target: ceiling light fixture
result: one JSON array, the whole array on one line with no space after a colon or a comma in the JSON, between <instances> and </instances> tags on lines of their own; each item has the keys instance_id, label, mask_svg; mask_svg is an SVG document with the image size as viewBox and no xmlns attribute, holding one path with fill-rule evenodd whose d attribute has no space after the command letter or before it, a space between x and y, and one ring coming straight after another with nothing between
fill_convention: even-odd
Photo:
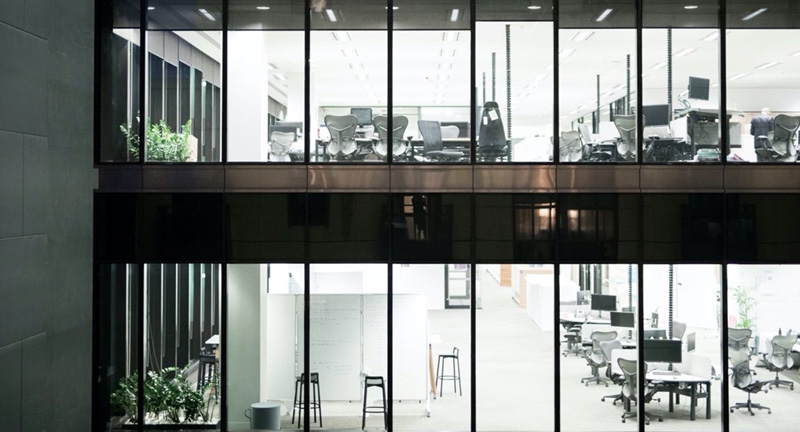
<instances>
[{"instance_id":1,"label":"ceiling light fixture","mask_svg":"<svg viewBox=\"0 0 800 432\"><path fill-rule=\"evenodd\" d=\"M668 64L665 62L659 62L661 63L657 63L650 68L652 70L656 70L664 68Z\"/></svg>"},{"instance_id":2,"label":"ceiling light fixture","mask_svg":"<svg viewBox=\"0 0 800 432\"><path fill-rule=\"evenodd\" d=\"M698 9L698 6L696 5L686 5L685 4L684 9L689 10L693 10Z\"/></svg>"},{"instance_id":3,"label":"ceiling light fixture","mask_svg":"<svg viewBox=\"0 0 800 432\"><path fill-rule=\"evenodd\" d=\"M569 40L574 41L579 41L579 42L588 40L594 33L595 32L589 31L579 31Z\"/></svg>"},{"instance_id":4,"label":"ceiling light fixture","mask_svg":"<svg viewBox=\"0 0 800 432\"><path fill-rule=\"evenodd\" d=\"M148 6L147 10L150 11L157 9L153 6Z\"/></svg>"},{"instance_id":5,"label":"ceiling light fixture","mask_svg":"<svg viewBox=\"0 0 800 432\"><path fill-rule=\"evenodd\" d=\"M564 48L559 51L559 58L565 58L571 55L575 52L575 49L569 48Z\"/></svg>"},{"instance_id":6,"label":"ceiling light fixture","mask_svg":"<svg viewBox=\"0 0 800 432\"><path fill-rule=\"evenodd\" d=\"M728 79L729 81L736 80L744 77L748 75L747 73L741 73L728 77Z\"/></svg>"},{"instance_id":7,"label":"ceiling light fixture","mask_svg":"<svg viewBox=\"0 0 800 432\"><path fill-rule=\"evenodd\" d=\"M206 10L207 9L200 8L199 11L204 17L210 21L216 21L215 17Z\"/></svg>"},{"instance_id":8,"label":"ceiling light fixture","mask_svg":"<svg viewBox=\"0 0 800 432\"><path fill-rule=\"evenodd\" d=\"M439 70L442 71L448 71L451 69L452 65L453 64L447 63L440 63L439 66Z\"/></svg>"},{"instance_id":9,"label":"ceiling light fixture","mask_svg":"<svg viewBox=\"0 0 800 432\"><path fill-rule=\"evenodd\" d=\"M442 40L446 42L454 42L458 40L459 36L459 32L443 32L443 38Z\"/></svg>"},{"instance_id":10,"label":"ceiling light fixture","mask_svg":"<svg viewBox=\"0 0 800 432\"><path fill-rule=\"evenodd\" d=\"M265 11L270 9L270 7L268 6L257 6L256 9L258 10Z\"/></svg>"},{"instance_id":11,"label":"ceiling light fixture","mask_svg":"<svg viewBox=\"0 0 800 432\"><path fill-rule=\"evenodd\" d=\"M345 58L353 58L358 57L357 51L355 49L349 48L347 49L343 49L341 50Z\"/></svg>"},{"instance_id":12,"label":"ceiling light fixture","mask_svg":"<svg viewBox=\"0 0 800 432\"><path fill-rule=\"evenodd\" d=\"M277 79L281 81L285 81L287 80L287 76L283 74L273 74L273 76Z\"/></svg>"},{"instance_id":13,"label":"ceiling light fixture","mask_svg":"<svg viewBox=\"0 0 800 432\"><path fill-rule=\"evenodd\" d=\"M453 9L451 12L450 17L450 21L452 22L456 22L458 19L459 13L459 9Z\"/></svg>"},{"instance_id":14,"label":"ceiling light fixture","mask_svg":"<svg viewBox=\"0 0 800 432\"><path fill-rule=\"evenodd\" d=\"M531 5L527 7L530 10L537 10L541 9L541 6L535 5Z\"/></svg>"},{"instance_id":15,"label":"ceiling light fixture","mask_svg":"<svg viewBox=\"0 0 800 432\"><path fill-rule=\"evenodd\" d=\"M337 20L336 16L333 10L331 9L325 9L326 14L330 22L336 22Z\"/></svg>"},{"instance_id":16,"label":"ceiling light fixture","mask_svg":"<svg viewBox=\"0 0 800 432\"><path fill-rule=\"evenodd\" d=\"M268 69L272 70L274 69L278 69L278 67L272 63L268 63Z\"/></svg>"},{"instance_id":17,"label":"ceiling light fixture","mask_svg":"<svg viewBox=\"0 0 800 432\"><path fill-rule=\"evenodd\" d=\"M360 81L366 81L367 79L367 75L364 73L358 73L357 75L356 73L356 78Z\"/></svg>"},{"instance_id":18,"label":"ceiling light fixture","mask_svg":"<svg viewBox=\"0 0 800 432\"><path fill-rule=\"evenodd\" d=\"M362 64L358 63L351 63L350 65L351 69L358 71L363 71L364 69Z\"/></svg>"},{"instance_id":19,"label":"ceiling light fixture","mask_svg":"<svg viewBox=\"0 0 800 432\"><path fill-rule=\"evenodd\" d=\"M760 8L751 13L746 15L742 17L742 21L747 21L759 15L768 10L768 8Z\"/></svg>"},{"instance_id":20,"label":"ceiling light fixture","mask_svg":"<svg viewBox=\"0 0 800 432\"><path fill-rule=\"evenodd\" d=\"M606 9L602 12L600 14L595 20L597 22L601 22L609 16L613 11L613 9L611 8L607 8L609 9Z\"/></svg>"},{"instance_id":21,"label":"ceiling light fixture","mask_svg":"<svg viewBox=\"0 0 800 432\"><path fill-rule=\"evenodd\" d=\"M454 57L456 52L455 50L440 50L440 57Z\"/></svg>"},{"instance_id":22,"label":"ceiling light fixture","mask_svg":"<svg viewBox=\"0 0 800 432\"><path fill-rule=\"evenodd\" d=\"M393 5L392 10L398 10L399 8L399 6L394 6ZM387 10L389 9L387 5L385 8Z\"/></svg>"},{"instance_id":23,"label":"ceiling light fixture","mask_svg":"<svg viewBox=\"0 0 800 432\"><path fill-rule=\"evenodd\" d=\"M691 48L688 48L684 49L673 55L676 57L683 57L695 51L697 49Z\"/></svg>"},{"instance_id":24,"label":"ceiling light fixture","mask_svg":"<svg viewBox=\"0 0 800 432\"><path fill-rule=\"evenodd\" d=\"M701 39L701 40L706 41L713 41L718 39L719 37L719 31L714 31Z\"/></svg>"},{"instance_id":25,"label":"ceiling light fixture","mask_svg":"<svg viewBox=\"0 0 800 432\"><path fill-rule=\"evenodd\" d=\"M347 42L351 41L351 38L348 32L344 31L339 31L335 32L331 32L336 40L340 42Z\"/></svg>"},{"instance_id":26,"label":"ceiling light fixture","mask_svg":"<svg viewBox=\"0 0 800 432\"><path fill-rule=\"evenodd\" d=\"M756 67L755 69L757 69L761 70L769 68L775 66L779 64L779 62L770 62L766 63Z\"/></svg>"}]
</instances>

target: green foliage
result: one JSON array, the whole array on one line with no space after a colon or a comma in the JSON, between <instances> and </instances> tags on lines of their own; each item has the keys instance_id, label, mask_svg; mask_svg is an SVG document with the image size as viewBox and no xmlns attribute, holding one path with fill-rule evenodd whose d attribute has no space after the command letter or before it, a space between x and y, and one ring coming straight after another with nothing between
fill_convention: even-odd
<instances>
[{"instance_id":1,"label":"green foliage","mask_svg":"<svg viewBox=\"0 0 800 432\"><path fill-rule=\"evenodd\" d=\"M131 423L138 423L138 417L137 395L138 383L138 373L134 372L133 374L119 381L118 388L111 394L111 406L114 411L122 411L127 415Z\"/></svg>"},{"instance_id":2,"label":"green foliage","mask_svg":"<svg viewBox=\"0 0 800 432\"><path fill-rule=\"evenodd\" d=\"M162 119L156 124L151 124L148 118L145 123L147 154L146 156L148 161L170 162L186 162L191 155L188 143L191 129L191 120L188 120L181 128L181 133L173 132L168 124ZM139 160L140 140L132 123L119 126L125 136L129 152L133 160Z\"/></svg>"},{"instance_id":3,"label":"green foliage","mask_svg":"<svg viewBox=\"0 0 800 432\"><path fill-rule=\"evenodd\" d=\"M740 285L733 288L732 292L738 306L739 314L736 326L739 328L749 328L751 329L755 327L755 319L754 315L756 303L755 297L752 295L753 287Z\"/></svg>"}]
</instances>

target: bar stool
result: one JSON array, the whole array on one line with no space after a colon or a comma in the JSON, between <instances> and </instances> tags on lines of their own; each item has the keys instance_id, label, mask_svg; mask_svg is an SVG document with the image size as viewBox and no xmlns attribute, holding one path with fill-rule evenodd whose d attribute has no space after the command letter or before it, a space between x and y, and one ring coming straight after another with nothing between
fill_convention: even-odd
<instances>
[{"instance_id":1,"label":"bar stool","mask_svg":"<svg viewBox=\"0 0 800 432\"><path fill-rule=\"evenodd\" d=\"M440 387L440 397L442 396L443 390L442 388L444 380L450 380L454 381L454 393L456 390L456 381L458 384L458 389L459 395L462 395L461 387L460 372L459 349L455 346L452 354L440 354L438 357L436 378L437 376L437 383ZM453 375L445 375L445 363L448 359L452 361ZM439 384L440 380L442 384Z\"/></svg>"},{"instance_id":2,"label":"bar stool","mask_svg":"<svg viewBox=\"0 0 800 432\"><path fill-rule=\"evenodd\" d=\"M365 423L366 413L384 413L384 427L388 428L386 404L386 394L383 376L365 376L362 415L362 431L365 427ZM382 406L373 405L375 406L367 406L368 389L371 387L380 387L382 394Z\"/></svg>"},{"instance_id":3,"label":"bar stool","mask_svg":"<svg viewBox=\"0 0 800 432\"><path fill-rule=\"evenodd\" d=\"M213 380L216 366L216 358L214 353L203 348L199 356L198 374L197 383L197 390L200 390L208 381Z\"/></svg>"},{"instance_id":4,"label":"bar stool","mask_svg":"<svg viewBox=\"0 0 800 432\"><path fill-rule=\"evenodd\" d=\"M310 373L309 380L311 387L311 393L312 401L307 405L313 410L314 416L314 423L317 423L317 410L319 410L319 424L322 428L322 422L321 399L319 388L319 373ZM296 410L300 410L300 414L298 417L298 428L300 428L302 423L304 403L303 399L305 379L305 372L298 377L296 377L294 400L292 414L292 424L294 424Z\"/></svg>"}]
</instances>

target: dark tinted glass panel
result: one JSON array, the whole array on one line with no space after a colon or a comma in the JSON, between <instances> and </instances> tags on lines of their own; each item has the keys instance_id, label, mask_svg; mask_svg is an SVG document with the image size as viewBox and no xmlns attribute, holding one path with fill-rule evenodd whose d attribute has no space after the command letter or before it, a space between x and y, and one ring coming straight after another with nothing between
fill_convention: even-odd
<instances>
[{"instance_id":1,"label":"dark tinted glass panel","mask_svg":"<svg viewBox=\"0 0 800 432\"><path fill-rule=\"evenodd\" d=\"M138 311L139 279L137 266L128 264L105 264L97 266L94 289L94 328L93 335L95 363L93 416L95 424L107 424L138 423L136 414L135 397L133 404L122 402L131 402L131 397L124 397L138 391L138 368L139 364L138 343L140 325Z\"/></svg>"},{"instance_id":2,"label":"dark tinted glass panel","mask_svg":"<svg viewBox=\"0 0 800 432\"><path fill-rule=\"evenodd\" d=\"M612 261L635 260L638 255L639 226L638 221L638 196L623 194L566 194L559 197L559 254L561 260L590 261Z\"/></svg>"},{"instance_id":3,"label":"dark tinted glass panel","mask_svg":"<svg viewBox=\"0 0 800 432\"><path fill-rule=\"evenodd\" d=\"M183 194L146 194L142 196L142 227L140 240L143 246L143 252L145 260L160 261L171 260L185 262L191 260L219 261L223 254L223 199L221 194L211 194L201 193L193 194L185 193Z\"/></svg>"},{"instance_id":4,"label":"dark tinted glass panel","mask_svg":"<svg viewBox=\"0 0 800 432\"><path fill-rule=\"evenodd\" d=\"M731 28L796 28L800 27L800 4L794 1L778 0L761 0L757 2L746 0L726 0L726 27Z\"/></svg>"},{"instance_id":5,"label":"dark tinted glass panel","mask_svg":"<svg viewBox=\"0 0 800 432\"><path fill-rule=\"evenodd\" d=\"M690 2L677 2L673 0L643 0L643 25L646 27L659 27L663 28L668 27L718 27L718 20L719 0L694 0Z\"/></svg>"},{"instance_id":6,"label":"dark tinted glass panel","mask_svg":"<svg viewBox=\"0 0 800 432\"><path fill-rule=\"evenodd\" d=\"M559 27L564 28L633 28L636 24L635 0L562 0L558 2L559 8Z\"/></svg>"},{"instance_id":7,"label":"dark tinted glass panel","mask_svg":"<svg viewBox=\"0 0 800 432\"><path fill-rule=\"evenodd\" d=\"M105 262L130 262L136 260L136 251L135 238L137 227L137 194L103 194L97 193L95 197L94 230L94 244L95 260Z\"/></svg>"},{"instance_id":8,"label":"dark tinted glass panel","mask_svg":"<svg viewBox=\"0 0 800 432\"><path fill-rule=\"evenodd\" d=\"M290 29L303 30L305 21L305 0L275 0L267 2L263 0L229 0L229 29L253 29L286 30Z\"/></svg>"},{"instance_id":9,"label":"dark tinted glass panel","mask_svg":"<svg viewBox=\"0 0 800 432\"><path fill-rule=\"evenodd\" d=\"M732 262L751 262L755 261L776 262L795 262L800 259L800 232L792 227L796 225L800 211L800 196L792 194L732 194L727 196L727 217L728 259Z\"/></svg>"},{"instance_id":10,"label":"dark tinted glass panel","mask_svg":"<svg viewBox=\"0 0 800 432\"><path fill-rule=\"evenodd\" d=\"M230 194L226 197L228 221L228 259L233 261L262 262L280 258L285 262L303 261L304 254L305 194Z\"/></svg>"},{"instance_id":11,"label":"dark tinted glass panel","mask_svg":"<svg viewBox=\"0 0 800 432\"><path fill-rule=\"evenodd\" d=\"M644 260L663 261L706 262L722 259L722 195L710 194L656 194L658 195L643 195L644 251Z\"/></svg>"},{"instance_id":12,"label":"dark tinted glass panel","mask_svg":"<svg viewBox=\"0 0 800 432\"><path fill-rule=\"evenodd\" d=\"M146 27L150 30L157 29L180 30L209 30L222 29L222 0L148 0L148 22Z\"/></svg>"},{"instance_id":13,"label":"dark tinted glass panel","mask_svg":"<svg viewBox=\"0 0 800 432\"><path fill-rule=\"evenodd\" d=\"M398 194L393 196L392 235L393 258L397 261L416 262L448 262L469 260L470 252L471 196L464 194Z\"/></svg>"},{"instance_id":14,"label":"dark tinted glass panel","mask_svg":"<svg viewBox=\"0 0 800 432\"><path fill-rule=\"evenodd\" d=\"M140 16L140 0L113 0L113 26L117 28L139 28L141 19ZM111 11L112 9L105 5L103 8Z\"/></svg>"},{"instance_id":15,"label":"dark tinted glass panel","mask_svg":"<svg viewBox=\"0 0 800 432\"><path fill-rule=\"evenodd\" d=\"M164 88L164 116L165 120L172 130L179 130L179 126L177 121L178 105L177 99L178 95L178 73L177 66L169 63L165 63Z\"/></svg>"},{"instance_id":16,"label":"dark tinted glass panel","mask_svg":"<svg viewBox=\"0 0 800 432\"><path fill-rule=\"evenodd\" d=\"M381 261L387 258L387 197L382 194L308 194L310 226L309 234L311 260L340 262L345 261Z\"/></svg>"},{"instance_id":17,"label":"dark tinted glass panel","mask_svg":"<svg viewBox=\"0 0 800 432\"><path fill-rule=\"evenodd\" d=\"M523 21L549 21L553 19L552 6L553 0L509 0L505 1L487 0L476 0L476 20Z\"/></svg>"},{"instance_id":18,"label":"dark tinted glass panel","mask_svg":"<svg viewBox=\"0 0 800 432\"><path fill-rule=\"evenodd\" d=\"M469 12L471 3L467 0L439 0L434 2L423 0L394 0L394 21L393 26L394 30L417 29L470 29L470 19Z\"/></svg>"},{"instance_id":19,"label":"dark tinted glass panel","mask_svg":"<svg viewBox=\"0 0 800 432\"><path fill-rule=\"evenodd\" d=\"M311 14L311 29L387 29L387 1L339 0L312 0L310 4Z\"/></svg>"},{"instance_id":20,"label":"dark tinted glass panel","mask_svg":"<svg viewBox=\"0 0 800 432\"><path fill-rule=\"evenodd\" d=\"M151 53L149 55L149 110L151 121L157 123L165 117L163 117L164 65L164 60Z\"/></svg>"},{"instance_id":21,"label":"dark tinted glass panel","mask_svg":"<svg viewBox=\"0 0 800 432\"><path fill-rule=\"evenodd\" d=\"M503 194L476 195L476 223L477 259L481 261L495 261L504 260L518 262L529 261L553 260L554 254L555 196L547 194L539 195L520 194L516 195Z\"/></svg>"},{"instance_id":22,"label":"dark tinted glass panel","mask_svg":"<svg viewBox=\"0 0 800 432\"><path fill-rule=\"evenodd\" d=\"M98 78L100 96L98 109L99 117L100 141L95 145L99 145L99 162L135 162L139 159L131 149L138 149L139 124L139 97L140 31L134 28L106 28L101 30L99 37L101 56L99 60L101 69Z\"/></svg>"}]
</instances>

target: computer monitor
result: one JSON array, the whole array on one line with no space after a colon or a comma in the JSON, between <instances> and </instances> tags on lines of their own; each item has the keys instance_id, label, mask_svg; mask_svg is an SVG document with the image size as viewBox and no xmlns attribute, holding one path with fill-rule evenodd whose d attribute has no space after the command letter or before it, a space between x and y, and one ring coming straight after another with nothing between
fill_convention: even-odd
<instances>
[{"instance_id":1,"label":"computer monitor","mask_svg":"<svg viewBox=\"0 0 800 432\"><path fill-rule=\"evenodd\" d=\"M664 329L648 329L644 330L644 339L648 340L649 339L665 339L667 335L666 334L666 330Z\"/></svg>"},{"instance_id":2,"label":"computer monitor","mask_svg":"<svg viewBox=\"0 0 800 432\"><path fill-rule=\"evenodd\" d=\"M358 126L361 127L372 124L372 108L350 108L350 114L356 116L358 120Z\"/></svg>"},{"instance_id":3,"label":"computer monitor","mask_svg":"<svg viewBox=\"0 0 800 432\"><path fill-rule=\"evenodd\" d=\"M303 122L283 121L278 121L274 124L269 126L270 138L272 133L276 131L295 134L295 139L302 135L303 131Z\"/></svg>"},{"instance_id":4,"label":"computer monitor","mask_svg":"<svg viewBox=\"0 0 800 432\"><path fill-rule=\"evenodd\" d=\"M697 333L693 332L692 333L688 333L687 338L687 352L691 352L695 350L696 348L696 334Z\"/></svg>"},{"instance_id":5,"label":"computer monitor","mask_svg":"<svg viewBox=\"0 0 800 432\"><path fill-rule=\"evenodd\" d=\"M612 311L610 321L611 326L622 327L634 327L634 314L626 312L616 312Z\"/></svg>"},{"instance_id":6,"label":"computer monitor","mask_svg":"<svg viewBox=\"0 0 800 432\"><path fill-rule=\"evenodd\" d=\"M670 106L666 104L662 104L660 105L648 105L642 106L642 113L644 117L644 126L669 126Z\"/></svg>"},{"instance_id":7,"label":"computer monitor","mask_svg":"<svg viewBox=\"0 0 800 432\"><path fill-rule=\"evenodd\" d=\"M589 291L582 290L577 292L577 305L589 305L590 303L590 298L591 294L590 291Z\"/></svg>"},{"instance_id":8,"label":"computer monitor","mask_svg":"<svg viewBox=\"0 0 800 432\"><path fill-rule=\"evenodd\" d=\"M599 311L616 311L616 295L607 295L593 294L591 297L591 309Z\"/></svg>"},{"instance_id":9,"label":"computer monitor","mask_svg":"<svg viewBox=\"0 0 800 432\"><path fill-rule=\"evenodd\" d=\"M655 340L645 339L643 347L643 356L645 362L674 363L681 363L682 359L682 344L680 340Z\"/></svg>"},{"instance_id":10,"label":"computer monitor","mask_svg":"<svg viewBox=\"0 0 800 432\"><path fill-rule=\"evenodd\" d=\"M690 75L689 79L688 92L689 92L688 97L690 99L705 100L709 100L710 80L706 78L692 77Z\"/></svg>"},{"instance_id":11,"label":"computer monitor","mask_svg":"<svg viewBox=\"0 0 800 432\"><path fill-rule=\"evenodd\" d=\"M470 127L469 122L461 121L444 121L440 122L441 127L448 126L454 126L458 127L459 131L458 138L468 138L470 135Z\"/></svg>"}]
</instances>

